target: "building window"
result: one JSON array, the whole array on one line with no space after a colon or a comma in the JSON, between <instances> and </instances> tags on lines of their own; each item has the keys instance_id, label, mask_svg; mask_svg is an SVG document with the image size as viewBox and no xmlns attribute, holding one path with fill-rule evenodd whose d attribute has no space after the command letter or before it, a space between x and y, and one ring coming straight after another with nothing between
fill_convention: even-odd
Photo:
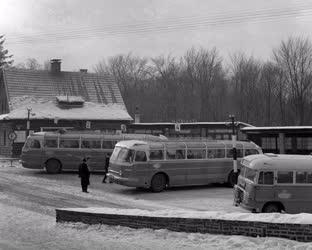
<instances>
[{"instance_id":1,"label":"building window","mask_svg":"<svg viewBox=\"0 0 312 250\"><path fill-rule=\"evenodd\" d=\"M261 140L261 147L264 149L276 149L276 138L274 137L262 137Z\"/></svg>"},{"instance_id":2,"label":"building window","mask_svg":"<svg viewBox=\"0 0 312 250\"><path fill-rule=\"evenodd\" d=\"M6 130L4 130L3 133L3 146L6 146L7 144L7 137L6 139L7 135Z\"/></svg>"},{"instance_id":3,"label":"building window","mask_svg":"<svg viewBox=\"0 0 312 250\"><path fill-rule=\"evenodd\" d=\"M298 137L296 138L297 142L297 149L302 150L312 150L312 137Z\"/></svg>"},{"instance_id":4,"label":"building window","mask_svg":"<svg viewBox=\"0 0 312 250\"><path fill-rule=\"evenodd\" d=\"M292 138L290 137L285 137L285 141L284 142L286 151L287 150L291 150L293 148L292 145Z\"/></svg>"}]
</instances>

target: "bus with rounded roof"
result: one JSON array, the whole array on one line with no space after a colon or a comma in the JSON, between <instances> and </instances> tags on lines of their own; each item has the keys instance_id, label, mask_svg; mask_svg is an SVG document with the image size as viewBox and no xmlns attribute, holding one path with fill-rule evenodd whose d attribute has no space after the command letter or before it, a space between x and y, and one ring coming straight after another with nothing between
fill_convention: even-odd
<instances>
[{"instance_id":1,"label":"bus with rounded roof","mask_svg":"<svg viewBox=\"0 0 312 250\"><path fill-rule=\"evenodd\" d=\"M107 134L95 132L74 131L60 132L37 132L29 135L22 149L21 162L23 167L33 169L44 169L49 173L59 173L64 170L77 170L77 168L82 159L86 157L90 158L89 165L91 171L105 171L105 162L106 156L112 154L115 144L119 141L123 140L136 139L153 140L158 141L167 140L166 136L156 136L144 134Z\"/></svg>"},{"instance_id":2,"label":"bus with rounded roof","mask_svg":"<svg viewBox=\"0 0 312 250\"><path fill-rule=\"evenodd\" d=\"M233 146L232 141L188 140L150 142L138 140L130 140L117 143L110 159L110 165L108 175L111 182L127 186L141 188L149 188L155 192L162 192L166 187L180 186L203 185L214 183L229 183L232 187L237 179L233 171ZM262 153L262 149L252 142L242 141L237 141L236 144L238 159L246 155Z\"/></svg>"},{"instance_id":3,"label":"bus with rounded roof","mask_svg":"<svg viewBox=\"0 0 312 250\"><path fill-rule=\"evenodd\" d=\"M312 198L311 194L312 188L312 155L298 155L266 154L261 155L253 155L245 157L241 162L241 169L237 183L234 188L234 203L253 212L262 212L266 213L281 212L291 213L312 212Z\"/></svg>"}]
</instances>

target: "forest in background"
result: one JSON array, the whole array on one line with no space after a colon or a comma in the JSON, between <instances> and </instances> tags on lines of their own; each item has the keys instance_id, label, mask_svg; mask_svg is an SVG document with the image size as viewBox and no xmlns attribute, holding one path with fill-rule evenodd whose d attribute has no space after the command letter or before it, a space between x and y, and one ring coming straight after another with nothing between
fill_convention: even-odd
<instances>
[{"instance_id":1,"label":"forest in background","mask_svg":"<svg viewBox=\"0 0 312 250\"><path fill-rule=\"evenodd\" d=\"M191 48L182 56L178 58L169 55L152 58L139 57L132 54L118 55L105 59L97 64L94 69L98 73L107 73L115 78L119 86L127 108L133 118L137 108L141 116L141 122L197 121L225 121L229 119L229 115L235 115L235 119L244 122L257 126L312 125L311 103L312 81L312 45L310 39L299 37L291 37L280 43L279 47L272 49L271 60L263 61L243 53L236 53L230 56L230 62L226 64L216 48Z\"/></svg>"}]
</instances>

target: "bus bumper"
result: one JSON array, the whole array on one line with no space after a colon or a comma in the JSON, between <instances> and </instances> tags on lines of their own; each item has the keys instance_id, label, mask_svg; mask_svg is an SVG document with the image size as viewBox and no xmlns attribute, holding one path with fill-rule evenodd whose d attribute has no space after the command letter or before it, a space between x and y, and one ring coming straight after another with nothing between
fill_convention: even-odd
<instances>
[{"instance_id":1,"label":"bus bumper","mask_svg":"<svg viewBox=\"0 0 312 250\"><path fill-rule=\"evenodd\" d=\"M115 183L117 184L126 186L131 187L145 187L145 186L141 184L138 180L139 179L133 178L126 178L110 173L108 173L107 176L110 183Z\"/></svg>"},{"instance_id":2,"label":"bus bumper","mask_svg":"<svg viewBox=\"0 0 312 250\"><path fill-rule=\"evenodd\" d=\"M245 209L256 213L260 212L259 208L255 208L257 207L252 205L253 204L247 205L245 202L245 193L244 189L243 189L237 185L235 185L234 188L234 204L235 206L239 206Z\"/></svg>"}]
</instances>

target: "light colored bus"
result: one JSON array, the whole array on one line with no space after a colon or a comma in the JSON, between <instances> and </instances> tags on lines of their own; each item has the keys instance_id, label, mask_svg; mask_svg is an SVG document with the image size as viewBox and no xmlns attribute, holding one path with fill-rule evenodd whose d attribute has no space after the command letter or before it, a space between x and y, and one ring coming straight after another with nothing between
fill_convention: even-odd
<instances>
[{"instance_id":1,"label":"light colored bus","mask_svg":"<svg viewBox=\"0 0 312 250\"><path fill-rule=\"evenodd\" d=\"M145 188L150 188L155 192L159 192L170 186L205 185L212 183L229 183L234 186L235 178L233 171L232 141L197 141L187 140L155 142L149 142L134 140L118 142L110 159L109 176L110 181L119 184L132 187ZM255 143L239 141L236 144L237 152L237 156L241 158L246 155L262 153L262 150Z\"/></svg>"},{"instance_id":2,"label":"light colored bus","mask_svg":"<svg viewBox=\"0 0 312 250\"><path fill-rule=\"evenodd\" d=\"M291 213L312 212L312 155L286 155L264 154L262 155L253 155L245 157L241 162L241 171L234 189L234 203L254 212L283 212Z\"/></svg>"},{"instance_id":3,"label":"light colored bus","mask_svg":"<svg viewBox=\"0 0 312 250\"><path fill-rule=\"evenodd\" d=\"M114 147L117 142L123 140L136 139L153 140L157 141L166 140L167 138L163 136L162 137L142 134L109 134L77 132L72 131L72 132L59 133L55 132L39 132L31 134L27 139L22 149L21 160L23 167L33 169L45 169L49 173L58 173L64 170L77 170L77 166L81 162L83 157L90 157L89 164L91 171L104 171L106 154L113 152Z\"/></svg>"}]
</instances>

